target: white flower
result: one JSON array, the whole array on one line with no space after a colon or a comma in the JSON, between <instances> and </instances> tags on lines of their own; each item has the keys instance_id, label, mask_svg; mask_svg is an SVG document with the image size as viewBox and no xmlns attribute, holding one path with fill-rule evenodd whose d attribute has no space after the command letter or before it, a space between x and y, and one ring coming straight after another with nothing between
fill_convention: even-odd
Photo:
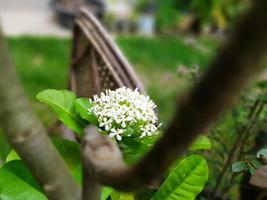
<instances>
[{"instance_id":1,"label":"white flower","mask_svg":"<svg viewBox=\"0 0 267 200\"><path fill-rule=\"evenodd\" d=\"M117 129L112 128L111 130L111 134L110 132L109 136L112 137L116 136L117 140L119 140L119 142L122 138L120 134L124 133L123 132L123 130L121 129L115 130Z\"/></svg>"},{"instance_id":2,"label":"white flower","mask_svg":"<svg viewBox=\"0 0 267 200\"><path fill-rule=\"evenodd\" d=\"M112 119L109 119L109 120L105 117L104 119L103 117L103 121L102 119L100 123L99 122L99 127L104 127L106 131L109 131L111 129L111 125L110 122L112 122Z\"/></svg>"},{"instance_id":3,"label":"white flower","mask_svg":"<svg viewBox=\"0 0 267 200\"><path fill-rule=\"evenodd\" d=\"M100 96L94 95L93 100L89 100L94 104L89 110L89 112L95 115L99 123L101 130L108 133L110 137L116 137L117 140L121 140L123 136L130 136L133 134L140 137L150 136L156 132L158 128L158 119L155 112L156 106L155 104L149 97L139 93L138 89L132 90L126 87L122 87L114 91L110 90L106 90L105 93L101 92ZM128 131L129 129L133 130L131 134Z\"/></svg>"}]
</instances>

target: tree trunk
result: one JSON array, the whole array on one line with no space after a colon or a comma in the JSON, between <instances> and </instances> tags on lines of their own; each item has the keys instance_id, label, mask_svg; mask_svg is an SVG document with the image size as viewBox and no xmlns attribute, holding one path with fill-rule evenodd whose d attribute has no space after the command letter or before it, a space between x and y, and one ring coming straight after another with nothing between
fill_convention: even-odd
<instances>
[{"instance_id":1,"label":"tree trunk","mask_svg":"<svg viewBox=\"0 0 267 200\"><path fill-rule=\"evenodd\" d=\"M39 182L48 198L52 200L74 200L79 199L80 194L80 190L71 176L63 160L58 153L47 135L45 129L35 115L16 75L15 69L13 68L5 41L0 29L0 125L3 129L9 142L14 148Z\"/></svg>"}]
</instances>

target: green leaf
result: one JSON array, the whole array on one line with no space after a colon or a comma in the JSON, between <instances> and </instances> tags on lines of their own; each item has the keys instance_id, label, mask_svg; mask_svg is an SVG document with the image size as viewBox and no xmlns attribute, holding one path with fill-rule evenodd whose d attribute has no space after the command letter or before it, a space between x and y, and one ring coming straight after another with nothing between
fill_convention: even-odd
<instances>
[{"instance_id":1,"label":"green leaf","mask_svg":"<svg viewBox=\"0 0 267 200\"><path fill-rule=\"evenodd\" d=\"M263 166L263 162L262 164L257 158L254 158L250 159L251 164L257 169L258 168L262 166Z\"/></svg>"},{"instance_id":2,"label":"green leaf","mask_svg":"<svg viewBox=\"0 0 267 200\"><path fill-rule=\"evenodd\" d=\"M235 172L240 172L248 169L248 166L246 161L239 161L232 164L232 171Z\"/></svg>"},{"instance_id":3,"label":"green leaf","mask_svg":"<svg viewBox=\"0 0 267 200\"><path fill-rule=\"evenodd\" d=\"M154 194L154 190L146 188L142 189L140 192L140 190L134 193L134 200L146 200L151 199L151 198Z\"/></svg>"},{"instance_id":4,"label":"green leaf","mask_svg":"<svg viewBox=\"0 0 267 200\"><path fill-rule=\"evenodd\" d=\"M129 163L133 163L142 157L143 154L147 152L154 143L156 140L157 135L153 136L147 137L145 137L141 139L140 138L126 137L123 138L122 143L120 143L120 147L121 149L126 163L131 164Z\"/></svg>"},{"instance_id":5,"label":"green leaf","mask_svg":"<svg viewBox=\"0 0 267 200\"><path fill-rule=\"evenodd\" d=\"M9 162L15 160L21 160L21 159L17 153L13 150L8 154L8 155L6 159L6 162Z\"/></svg>"},{"instance_id":6,"label":"green leaf","mask_svg":"<svg viewBox=\"0 0 267 200\"><path fill-rule=\"evenodd\" d=\"M78 168L82 168L80 166L81 162L80 157L80 145L77 143L72 141L59 138L52 138L52 141L58 151L66 163L71 172L76 179L79 181L82 180L77 178L79 178L81 169ZM20 160L20 158L18 154L13 150L14 151L11 151L7 157L6 162L10 162L14 160Z\"/></svg>"},{"instance_id":7,"label":"green leaf","mask_svg":"<svg viewBox=\"0 0 267 200\"><path fill-rule=\"evenodd\" d=\"M81 162L80 155L81 155L80 151L80 147L79 143L72 141L60 138L55 138L57 137L53 138L52 137L52 141L58 151L66 163L70 170L72 174L74 174L79 166Z\"/></svg>"},{"instance_id":8,"label":"green leaf","mask_svg":"<svg viewBox=\"0 0 267 200\"><path fill-rule=\"evenodd\" d=\"M101 191L102 189L101 194L101 200L106 200L111 194L113 190L112 188L108 187L102 187Z\"/></svg>"},{"instance_id":9,"label":"green leaf","mask_svg":"<svg viewBox=\"0 0 267 200\"><path fill-rule=\"evenodd\" d=\"M82 172L80 156L80 146L78 143L71 141L59 138L52 138L53 143L66 163L76 181L80 184L82 180L81 176ZM14 151L11 151L7 157L6 162L11 163L15 161L20 160L20 158L17 153L13 150ZM102 190L102 198L100 199L104 200L108 198L108 197L111 193L113 189L107 187L103 187ZM25 178L23 172L20 177L28 179L27 178L28 175ZM0 195L1 193L1 185L0 187ZM0 178L1 180L1 175Z\"/></svg>"},{"instance_id":10,"label":"green leaf","mask_svg":"<svg viewBox=\"0 0 267 200\"><path fill-rule=\"evenodd\" d=\"M252 175L256 172L256 168L252 166L249 166L249 170Z\"/></svg>"},{"instance_id":11,"label":"green leaf","mask_svg":"<svg viewBox=\"0 0 267 200\"><path fill-rule=\"evenodd\" d=\"M76 96L73 92L65 90L61 90L47 89L37 94L37 99L42 102L48 104L58 115L60 120L72 130L76 132L77 133L81 134L83 129L85 128L86 124L80 117L76 112L75 105Z\"/></svg>"},{"instance_id":12,"label":"green leaf","mask_svg":"<svg viewBox=\"0 0 267 200\"><path fill-rule=\"evenodd\" d=\"M122 143L120 145L125 162L129 164L134 162L140 158L146 150L146 146L145 146L140 143L139 143L132 138L124 138Z\"/></svg>"},{"instance_id":13,"label":"green leaf","mask_svg":"<svg viewBox=\"0 0 267 200\"><path fill-rule=\"evenodd\" d=\"M267 158L267 146L266 146L262 148L257 152L257 157L262 158L260 157Z\"/></svg>"},{"instance_id":14,"label":"green leaf","mask_svg":"<svg viewBox=\"0 0 267 200\"><path fill-rule=\"evenodd\" d=\"M134 198L132 194L130 193L124 193L116 191L113 191L111 194L111 199L114 200L134 200Z\"/></svg>"},{"instance_id":15,"label":"green leaf","mask_svg":"<svg viewBox=\"0 0 267 200\"><path fill-rule=\"evenodd\" d=\"M257 169L262 166L264 165L259 161L257 157L253 156L248 156L250 157L247 157L248 168L251 174L254 174Z\"/></svg>"},{"instance_id":16,"label":"green leaf","mask_svg":"<svg viewBox=\"0 0 267 200\"><path fill-rule=\"evenodd\" d=\"M212 145L210 140L207 136L203 135L200 136L190 145L189 150L208 150L212 148Z\"/></svg>"},{"instance_id":17,"label":"green leaf","mask_svg":"<svg viewBox=\"0 0 267 200\"><path fill-rule=\"evenodd\" d=\"M151 200L189 200L193 200L204 187L206 182L208 178L208 166L205 159L201 156L197 155L191 155L180 162L178 165L170 174L159 189L152 198Z\"/></svg>"},{"instance_id":18,"label":"green leaf","mask_svg":"<svg viewBox=\"0 0 267 200\"><path fill-rule=\"evenodd\" d=\"M80 163L73 172L73 176L78 183L81 183L82 181L82 167Z\"/></svg>"},{"instance_id":19,"label":"green leaf","mask_svg":"<svg viewBox=\"0 0 267 200\"><path fill-rule=\"evenodd\" d=\"M55 146L66 163L70 170L73 176L77 182L81 183L82 179L82 171L80 155L81 155L80 150L80 145L76 142L71 141L59 138L53 138L52 140ZM113 189L106 187L102 187L102 198L100 199L105 200L110 195Z\"/></svg>"},{"instance_id":20,"label":"green leaf","mask_svg":"<svg viewBox=\"0 0 267 200\"><path fill-rule=\"evenodd\" d=\"M25 199L30 200L47 200L47 199L42 192L40 187L30 172L20 160L15 160L5 164L0 170L0 199L3 200L21 200Z\"/></svg>"},{"instance_id":21,"label":"green leaf","mask_svg":"<svg viewBox=\"0 0 267 200\"><path fill-rule=\"evenodd\" d=\"M97 125L98 123L97 119L96 118L93 114L89 113L88 109L92 106L92 104L89 100L88 98L78 98L75 102L76 112L78 112L80 116L80 117L89 122L92 124L93 124Z\"/></svg>"}]
</instances>

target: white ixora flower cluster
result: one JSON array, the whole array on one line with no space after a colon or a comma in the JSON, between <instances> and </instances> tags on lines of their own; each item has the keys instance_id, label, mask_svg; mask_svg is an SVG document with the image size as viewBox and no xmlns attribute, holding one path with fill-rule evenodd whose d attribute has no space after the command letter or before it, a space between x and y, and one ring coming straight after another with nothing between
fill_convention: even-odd
<instances>
[{"instance_id":1,"label":"white ixora flower cluster","mask_svg":"<svg viewBox=\"0 0 267 200\"><path fill-rule=\"evenodd\" d=\"M97 119L99 123L100 131L107 133L111 137L116 137L117 140L122 140L122 136L134 136L139 137L150 136L153 134L155 134L160 125L158 125L158 119L156 113L156 105L149 97L142 94L136 89L134 91L126 87L122 87L113 91L111 90L106 90L104 94L103 91L100 96L95 95L93 100L91 100L92 106L89 110Z\"/></svg>"}]
</instances>

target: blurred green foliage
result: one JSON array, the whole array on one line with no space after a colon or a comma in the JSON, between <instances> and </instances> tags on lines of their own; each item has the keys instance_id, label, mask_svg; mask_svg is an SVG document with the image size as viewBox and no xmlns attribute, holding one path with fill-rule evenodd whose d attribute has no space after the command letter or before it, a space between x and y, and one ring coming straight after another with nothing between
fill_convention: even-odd
<instances>
[{"instance_id":1,"label":"blurred green foliage","mask_svg":"<svg viewBox=\"0 0 267 200\"><path fill-rule=\"evenodd\" d=\"M202 1L196 0L189 0L191 1L183 0L174 0L162 1L158 0L157 3L158 5L156 15L157 22L157 26L160 31L164 31L166 29L171 29L176 30L186 14L192 14L195 18L199 20L201 26L205 24L207 25L214 26L224 29L229 27L228 26L233 24L236 20L238 16L246 10L250 5L250 0L200 0Z\"/></svg>"},{"instance_id":2,"label":"blurred green foliage","mask_svg":"<svg viewBox=\"0 0 267 200\"><path fill-rule=\"evenodd\" d=\"M56 118L53 113L46 112L47 107L42 105L35 100L36 95L38 92L47 88L53 88L58 89L67 88L68 74L69 69L68 68L70 61L70 52L71 44L69 39L47 38L43 38L21 37L16 38L9 38L8 41L11 52L12 59L17 70L19 78L20 78L25 89L32 101L32 105L42 119L45 125L51 124Z\"/></svg>"},{"instance_id":3,"label":"blurred green foliage","mask_svg":"<svg viewBox=\"0 0 267 200\"><path fill-rule=\"evenodd\" d=\"M38 92L47 88L66 88L67 84L67 80L68 68L70 61L70 40L66 39L48 38L44 38L21 37L17 38L9 38L8 40L10 49L12 54L12 58L17 69L20 78L27 92L30 97L34 98Z\"/></svg>"}]
</instances>

